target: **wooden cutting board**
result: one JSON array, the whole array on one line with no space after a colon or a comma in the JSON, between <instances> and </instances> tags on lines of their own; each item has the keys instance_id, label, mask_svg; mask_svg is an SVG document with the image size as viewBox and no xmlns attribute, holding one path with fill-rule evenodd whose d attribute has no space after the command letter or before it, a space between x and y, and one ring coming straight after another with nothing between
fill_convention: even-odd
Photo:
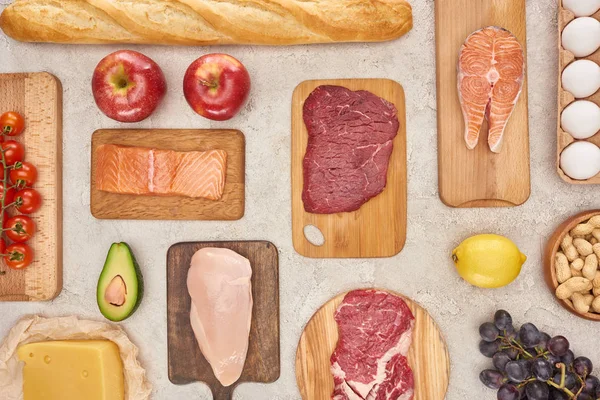
<instances>
[{"instance_id":1,"label":"wooden cutting board","mask_svg":"<svg viewBox=\"0 0 600 400\"><path fill-rule=\"evenodd\" d=\"M46 301L55 298L62 289L62 128L62 86L57 78L47 73L21 73L17 74L0 74L0 114L9 111L17 111L25 117L25 132L15 139L25 144L25 160L34 164L38 171L38 182L33 186L43 197L41 209L31 216L37 226L37 232L29 244L34 251L35 257L34 262L24 270L16 271L1 267L7 273L0 276L0 301Z\"/></svg>"},{"instance_id":2,"label":"wooden cutting board","mask_svg":"<svg viewBox=\"0 0 600 400\"><path fill-rule=\"evenodd\" d=\"M245 208L245 139L242 132L235 130L196 130L192 129L174 130L152 130L97 130L92 137L91 176L91 198L90 205L92 215L100 219L178 220L236 220L243 217ZM226 182L222 199L217 201L179 196L145 196L118 194L100 191L96 187L96 149L103 144L112 144L184 151L204 151L214 149L221 149L227 152L227 163Z\"/></svg>"},{"instance_id":3,"label":"wooden cutting board","mask_svg":"<svg viewBox=\"0 0 600 400\"><path fill-rule=\"evenodd\" d=\"M500 154L491 153L487 144L487 122L482 128L478 145L474 150L467 149L464 139L464 121L458 96L457 81L457 66L460 47L472 32L491 25L502 27L509 30L516 36L526 52L526 23L525 0L435 0L436 22L437 74L439 192L441 200L447 205L453 207L504 207L522 205L530 196L530 154L529 150L527 80L525 79L521 95L505 130L503 147Z\"/></svg>"},{"instance_id":4,"label":"wooden cutting board","mask_svg":"<svg viewBox=\"0 0 600 400\"><path fill-rule=\"evenodd\" d=\"M168 371L170 381L175 384L185 384L197 381L203 382L209 386L215 400L232 400L234 388L239 384L245 382L257 382L268 383L276 381L280 374L278 250L272 243L264 241L232 241L230 242L199 242L174 244L169 250L167 256L167 299L168 331ZM253 272L252 278L253 312L248 354L242 375L239 381L228 387L223 387L215 377L210 366L200 351L190 323L189 313L191 304L186 281L191 259L195 252L206 247L228 248L249 259Z\"/></svg>"},{"instance_id":5,"label":"wooden cutting board","mask_svg":"<svg viewBox=\"0 0 600 400\"><path fill-rule=\"evenodd\" d=\"M328 302L316 312L306 326L300 339L296 355L296 378L303 400L330 400L334 387L333 379L330 369L330 358L338 342L338 328L334 316L336 310L343 300L347 293L343 293ZM399 294L387 291L403 298L411 310L415 318L412 343L408 355L408 360L414 375L414 383L415 391L414 400L443 400L448 387L450 367L449 356L444 339L438 327L427 311L415 302Z\"/></svg>"},{"instance_id":6,"label":"wooden cutting board","mask_svg":"<svg viewBox=\"0 0 600 400\"><path fill-rule=\"evenodd\" d=\"M398 254L403 248L406 237L407 191L405 95L401 85L391 80L383 79L339 79L337 80L312 80L301 83L294 91L292 102L292 212L293 244L297 252L306 257L334 258L390 257ZM312 214L305 211L302 199L303 181L303 161L308 141L308 135L303 119L303 106L306 99L314 89L321 85L338 85L353 90L367 90L393 103L397 107L400 125L398 133L393 142L394 148L389 162L387 185L383 192L370 200L355 212L334 214ZM305 227L311 225L319 229L324 236L324 243L319 246L311 243L304 234Z\"/></svg>"}]
</instances>

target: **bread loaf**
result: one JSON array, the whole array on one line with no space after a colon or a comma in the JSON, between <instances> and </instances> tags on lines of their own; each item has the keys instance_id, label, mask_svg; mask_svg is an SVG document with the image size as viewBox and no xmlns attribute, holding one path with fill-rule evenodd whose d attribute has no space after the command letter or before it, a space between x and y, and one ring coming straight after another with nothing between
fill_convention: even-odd
<instances>
[{"instance_id":1,"label":"bread loaf","mask_svg":"<svg viewBox=\"0 0 600 400\"><path fill-rule=\"evenodd\" d=\"M365 42L391 40L401 36L412 28L412 13L410 4L404 0L188 0L17 0L4 10L0 17L0 26L6 34L16 40L34 42L77 43L130 43L186 45L241 44L281 45L311 43L346 42Z\"/></svg>"}]
</instances>

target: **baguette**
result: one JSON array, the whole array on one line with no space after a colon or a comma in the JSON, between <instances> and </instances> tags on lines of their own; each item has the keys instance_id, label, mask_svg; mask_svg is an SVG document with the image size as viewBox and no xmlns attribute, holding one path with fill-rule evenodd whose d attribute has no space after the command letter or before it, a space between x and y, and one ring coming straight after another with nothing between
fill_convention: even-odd
<instances>
[{"instance_id":1,"label":"baguette","mask_svg":"<svg viewBox=\"0 0 600 400\"><path fill-rule=\"evenodd\" d=\"M182 45L241 44L280 45L338 42L367 42L391 40L400 37L412 28L412 12L410 4L404 0L187 0L17 0L4 10L0 17L0 28L9 36L16 40L30 42L81 43L116 43Z\"/></svg>"}]
</instances>

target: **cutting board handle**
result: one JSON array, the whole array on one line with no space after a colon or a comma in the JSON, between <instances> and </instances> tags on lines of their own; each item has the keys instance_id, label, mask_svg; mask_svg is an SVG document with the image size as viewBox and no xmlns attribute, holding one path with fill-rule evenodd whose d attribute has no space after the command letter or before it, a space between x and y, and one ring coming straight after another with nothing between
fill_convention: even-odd
<instances>
[{"instance_id":1,"label":"cutting board handle","mask_svg":"<svg viewBox=\"0 0 600 400\"><path fill-rule=\"evenodd\" d=\"M235 388L235 385L230 386L228 387L224 387L220 385L217 385L217 387L211 387L211 390L213 395L213 399L216 400L231 400L233 397L233 392Z\"/></svg>"}]
</instances>

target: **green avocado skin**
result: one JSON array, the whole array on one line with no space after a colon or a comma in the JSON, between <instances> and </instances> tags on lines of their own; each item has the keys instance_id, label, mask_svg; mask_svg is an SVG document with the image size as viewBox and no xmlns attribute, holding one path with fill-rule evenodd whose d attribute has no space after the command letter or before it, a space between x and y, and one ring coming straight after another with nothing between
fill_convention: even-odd
<instances>
[{"instance_id":1,"label":"green avocado skin","mask_svg":"<svg viewBox=\"0 0 600 400\"><path fill-rule=\"evenodd\" d=\"M139 306L142 300L144 292L143 276L133 253L129 245L124 242L112 244L108 252L106 260L98 281L97 290L97 303L100 311L105 318L114 322L118 322L124 320L133 314ZM126 303L119 307L115 306L107 302L104 298L104 294L109 284L117 275L121 276L127 288Z\"/></svg>"}]
</instances>

